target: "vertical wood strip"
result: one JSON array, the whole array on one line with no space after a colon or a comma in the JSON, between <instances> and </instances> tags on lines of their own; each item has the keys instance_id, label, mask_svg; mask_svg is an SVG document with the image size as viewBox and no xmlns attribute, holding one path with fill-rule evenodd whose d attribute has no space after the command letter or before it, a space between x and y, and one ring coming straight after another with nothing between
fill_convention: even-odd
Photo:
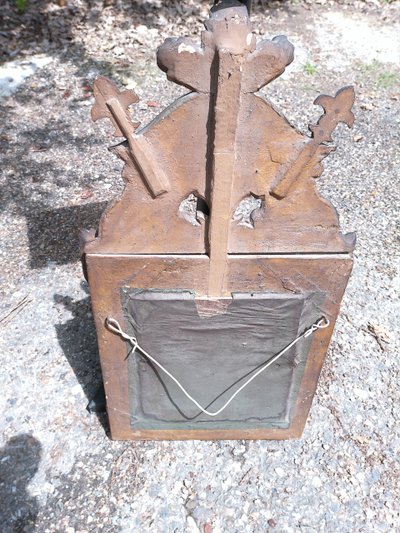
<instances>
[{"instance_id":1,"label":"vertical wood strip","mask_svg":"<svg viewBox=\"0 0 400 533\"><path fill-rule=\"evenodd\" d=\"M227 268L227 258L229 231L231 215L231 201L236 155L235 148L237 124L240 101L242 55L235 55L225 49L219 49L217 53L219 58L218 69L218 83L215 108L214 107L215 125L213 163L213 174L211 200L211 212L209 234L210 266L209 271L208 296L215 297L224 295L225 289L225 280Z\"/></svg>"}]
</instances>

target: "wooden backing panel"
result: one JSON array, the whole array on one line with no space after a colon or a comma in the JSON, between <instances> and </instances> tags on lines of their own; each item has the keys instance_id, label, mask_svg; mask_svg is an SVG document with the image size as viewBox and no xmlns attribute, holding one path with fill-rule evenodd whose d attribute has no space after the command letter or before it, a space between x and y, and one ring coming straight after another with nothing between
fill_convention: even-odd
<instances>
[{"instance_id":1,"label":"wooden backing panel","mask_svg":"<svg viewBox=\"0 0 400 533\"><path fill-rule=\"evenodd\" d=\"M279 200L268 193L281 167L286 165L300 153L306 139L289 124L286 119L280 116L264 98L250 94L242 96L237 141L238 153L232 201L233 211L239 205L240 201L251 193L263 200L262 209L255 214L254 229L231 222L229 241L229 253L304 253L316 252L321 253L352 251L354 244L343 240L339 231L338 214L330 202L320 197L316 188L316 182L309 174L299 178L299 186L293 188L285 198Z\"/></svg>"},{"instance_id":2,"label":"wooden backing panel","mask_svg":"<svg viewBox=\"0 0 400 533\"><path fill-rule=\"evenodd\" d=\"M151 149L152 153L157 155L155 162L164 169L170 180L171 188L169 193L153 198L145 185L136 168L130 164L125 165L124 178L127 183L122 195L105 212L100 222L99 237L86 248L87 253L205 253L206 230L204 225L195 227L178 215L179 204L193 191L205 198L206 183L207 124L210 104L207 96L192 93L181 98L166 110L152 123L136 136L137 142L141 136ZM129 157L126 148L124 159Z\"/></svg>"},{"instance_id":3,"label":"wooden backing panel","mask_svg":"<svg viewBox=\"0 0 400 533\"><path fill-rule=\"evenodd\" d=\"M104 322L107 317L112 317L124 324L119 291L121 287L170 289L175 288L194 290L199 297L207 294L209 261L208 256L142 256L88 255L87 260L89 279L92 292L92 303L99 343L100 357L107 398L112 438L117 439L265 439L297 438L301 435L317 384L320 372L333 330L341 299L351 271L352 261L349 256L302 257L240 256L228 258L227 294L234 292L268 291L280 293L288 291L293 292L321 291L326 293L326 299L320 311L331 321L330 326L314 335L291 424L288 429L228 430L160 430L132 431L129 418L128 377L125 342L105 328Z\"/></svg>"},{"instance_id":4,"label":"wooden backing panel","mask_svg":"<svg viewBox=\"0 0 400 533\"><path fill-rule=\"evenodd\" d=\"M100 223L100 237L86 247L86 253L205 253L208 224L194 226L178 216L179 203L194 191L211 203L207 161L210 157L209 136L213 126L212 102L204 94L190 94L180 99L140 133L157 156L157 164L165 169L171 184L171 191L155 198L151 196L136 169L127 164L124 173L127 184L121 197L107 209ZM340 234L337 214L331 204L318 195L313 177L305 176L299 178L299 186L294 187L284 199L278 200L268 193L281 166L286 164L304 144L304 138L263 99L252 94L242 94L235 147L235 178L231 187L233 200L229 206L230 217L242 199L251 193L263 199L263 209L256 215L254 229L242 226L231 219L229 231L229 253L320 253L347 252L353 250L354 242L343 240ZM229 169L224 161L216 167Z\"/></svg>"}]
</instances>

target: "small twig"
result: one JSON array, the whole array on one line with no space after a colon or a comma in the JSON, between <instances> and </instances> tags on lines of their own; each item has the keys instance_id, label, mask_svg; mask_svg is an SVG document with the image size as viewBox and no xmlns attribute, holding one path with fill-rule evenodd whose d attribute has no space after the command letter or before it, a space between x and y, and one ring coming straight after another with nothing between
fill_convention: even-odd
<instances>
[{"instance_id":1,"label":"small twig","mask_svg":"<svg viewBox=\"0 0 400 533\"><path fill-rule=\"evenodd\" d=\"M363 330L374 338L382 351L386 351L390 345L391 339L390 333L380 326L379 325L375 325L369 322L366 327L363 328Z\"/></svg>"},{"instance_id":2,"label":"small twig","mask_svg":"<svg viewBox=\"0 0 400 533\"><path fill-rule=\"evenodd\" d=\"M133 455L137 462L138 462L138 458L136 452L132 446L132 444L128 444L118 456L114 461L111 470L109 478L109 495L113 484L115 480L115 476L117 468L119 468L121 462L126 452L130 451L134 454Z\"/></svg>"},{"instance_id":3,"label":"small twig","mask_svg":"<svg viewBox=\"0 0 400 533\"><path fill-rule=\"evenodd\" d=\"M38 152L44 152L49 150L48 147L42 146L37 146L39 147L35 147L31 148L31 152L37 153Z\"/></svg>"},{"instance_id":4,"label":"small twig","mask_svg":"<svg viewBox=\"0 0 400 533\"><path fill-rule=\"evenodd\" d=\"M25 296L10 312L0 319L0 324L4 326L8 325L20 312L32 302L32 299L28 299L28 296Z\"/></svg>"},{"instance_id":5,"label":"small twig","mask_svg":"<svg viewBox=\"0 0 400 533\"><path fill-rule=\"evenodd\" d=\"M250 467L241 478L238 483L238 485L241 485L244 480L248 475L252 469L252 467Z\"/></svg>"}]
</instances>

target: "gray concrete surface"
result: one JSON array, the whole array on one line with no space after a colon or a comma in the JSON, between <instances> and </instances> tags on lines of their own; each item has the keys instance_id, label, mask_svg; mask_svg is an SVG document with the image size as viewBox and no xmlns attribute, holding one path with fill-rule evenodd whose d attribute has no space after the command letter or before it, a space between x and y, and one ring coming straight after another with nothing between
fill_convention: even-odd
<instances>
[{"instance_id":1,"label":"gray concrete surface","mask_svg":"<svg viewBox=\"0 0 400 533\"><path fill-rule=\"evenodd\" d=\"M155 48L166 36L199 33L207 2L92 3L90 7L77 0L64 7L35 1L24 15L17 15L7 2L3 10L3 63L0 70L28 63L36 65L25 78L23 72L12 94L1 96L1 217L0 326L1 342L0 407L0 529L6 533L14 531L65 532L237 533L242 532L399 532L399 310L398 233L400 140L399 87L399 3L357 2L278 2L257 6L253 17L256 34L271 36L284 32L297 47L296 61L284 76L267 88L268 97L302 130L319 115L311 103L320 91L330 94L345 84L355 84L357 96L355 129L340 128L336 135L339 148L326 162L326 171L318 181L320 190L338 209L344 231L358 231L355 266L304 435L298 442L111 442L107 436L106 421L84 409L101 381L88 291L78 261L77 229L96 225L104 205L121 191L120 163L105 149L110 140L107 125L92 125L88 116L92 98L89 86L97 74L111 75L120 83L136 89L142 99L136 111L145 122L181 91L166 82L154 63Z\"/></svg>"}]
</instances>

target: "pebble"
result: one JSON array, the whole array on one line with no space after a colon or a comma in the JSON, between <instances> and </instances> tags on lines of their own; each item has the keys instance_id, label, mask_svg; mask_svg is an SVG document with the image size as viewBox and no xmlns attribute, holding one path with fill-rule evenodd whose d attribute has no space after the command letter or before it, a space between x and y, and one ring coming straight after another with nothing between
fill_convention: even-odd
<instances>
[{"instance_id":1,"label":"pebble","mask_svg":"<svg viewBox=\"0 0 400 533\"><path fill-rule=\"evenodd\" d=\"M200 533L200 530L197 525L193 517L189 516L188 516L186 520L187 529L187 533Z\"/></svg>"},{"instance_id":2,"label":"pebble","mask_svg":"<svg viewBox=\"0 0 400 533\"><path fill-rule=\"evenodd\" d=\"M322 486L322 482L320 478L318 476L314 476L312 479L312 483L313 487L318 488L320 488Z\"/></svg>"}]
</instances>

